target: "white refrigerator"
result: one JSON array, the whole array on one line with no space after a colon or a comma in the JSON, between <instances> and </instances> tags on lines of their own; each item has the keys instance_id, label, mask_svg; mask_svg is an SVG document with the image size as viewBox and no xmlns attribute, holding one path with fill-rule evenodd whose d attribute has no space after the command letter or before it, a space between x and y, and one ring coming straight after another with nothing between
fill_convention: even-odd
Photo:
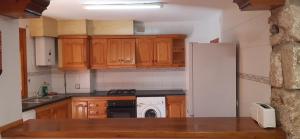
<instances>
[{"instance_id":1,"label":"white refrigerator","mask_svg":"<svg viewBox=\"0 0 300 139\"><path fill-rule=\"evenodd\" d=\"M236 80L236 46L232 44L211 44L191 43L190 53L190 57L191 61L189 66L190 74L190 81L192 92L190 99L192 100L192 109L191 117L236 117L237 113L237 109Z\"/></svg>"}]
</instances>

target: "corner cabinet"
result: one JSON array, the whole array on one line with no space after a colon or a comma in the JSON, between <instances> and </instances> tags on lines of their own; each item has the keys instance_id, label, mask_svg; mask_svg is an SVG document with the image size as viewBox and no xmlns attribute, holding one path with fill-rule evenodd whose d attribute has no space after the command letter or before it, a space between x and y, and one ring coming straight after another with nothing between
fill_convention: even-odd
<instances>
[{"instance_id":1,"label":"corner cabinet","mask_svg":"<svg viewBox=\"0 0 300 139\"><path fill-rule=\"evenodd\" d=\"M72 107L71 109L71 104L70 100L67 100L63 101L56 103L44 106L36 109L36 115L37 119L67 119L71 118L71 113Z\"/></svg>"},{"instance_id":2,"label":"corner cabinet","mask_svg":"<svg viewBox=\"0 0 300 139\"><path fill-rule=\"evenodd\" d=\"M170 118L181 118L186 117L186 97L184 96L167 96L167 117Z\"/></svg>"},{"instance_id":3,"label":"corner cabinet","mask_svg":"<svg viewBox=\"0 0 300 139\"><path fill-rule=\"evenodd\" d=\"M59 64L59 68L63 70L81 70L88 69L89 67L89 37L87 36L59 36L58 42Z\"/></svg>"}]
</instances>

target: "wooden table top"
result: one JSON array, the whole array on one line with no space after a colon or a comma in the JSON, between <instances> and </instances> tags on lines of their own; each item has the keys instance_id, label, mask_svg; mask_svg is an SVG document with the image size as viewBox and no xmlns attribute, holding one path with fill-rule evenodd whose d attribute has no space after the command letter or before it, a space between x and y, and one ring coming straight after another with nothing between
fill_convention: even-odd
<instances>
[{"instance_id":1,"label":"wooden table top","mask_svg":"<svg viewBox=\"0 0 300 139\"><path fill-rule=\"evenodd\" d=\"M179 119L114 119L92 120L31 120L18 127L5 131L2 135L3 137L14 138L12 137L21 138L27 137L32 138L190 138L213 139L285 139L286 137L285 133L280 128L272 129L263 129L258 126L255 121L249 118L183 118Z\"/></svg>"}]
</instances>

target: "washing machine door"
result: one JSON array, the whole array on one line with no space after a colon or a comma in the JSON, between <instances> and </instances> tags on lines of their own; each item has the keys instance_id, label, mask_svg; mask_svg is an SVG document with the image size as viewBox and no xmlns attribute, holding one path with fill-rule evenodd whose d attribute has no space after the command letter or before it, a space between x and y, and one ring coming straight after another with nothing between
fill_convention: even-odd
<instances>
[{"instance_id":1,"label":"washing machine door","mask_svg":"<svg viewBox=\"0 0 300 139\"><path fill-rule=\"evenodd\" d=\"M143 117L146 118L158 118L162 117L162 115L160 111L156 107L150 106L146 108L145 108L143 112Z\"/></svg>"}]
</instances>

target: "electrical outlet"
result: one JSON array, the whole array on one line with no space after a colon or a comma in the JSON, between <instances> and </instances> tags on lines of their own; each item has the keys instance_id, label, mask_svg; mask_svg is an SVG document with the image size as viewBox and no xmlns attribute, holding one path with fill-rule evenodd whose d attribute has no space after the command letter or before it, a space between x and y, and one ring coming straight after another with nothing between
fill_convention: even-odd
<instances>
[{"instance_id":1,"label":"electrical outlet","mask_svg":"<svg viewBox=\"0 0 300 139\"><path fill-rule=\"evenodd\" d=\"M75 89L80 89L80 84L75 84Z\"/></svg>"}]
</instances>

